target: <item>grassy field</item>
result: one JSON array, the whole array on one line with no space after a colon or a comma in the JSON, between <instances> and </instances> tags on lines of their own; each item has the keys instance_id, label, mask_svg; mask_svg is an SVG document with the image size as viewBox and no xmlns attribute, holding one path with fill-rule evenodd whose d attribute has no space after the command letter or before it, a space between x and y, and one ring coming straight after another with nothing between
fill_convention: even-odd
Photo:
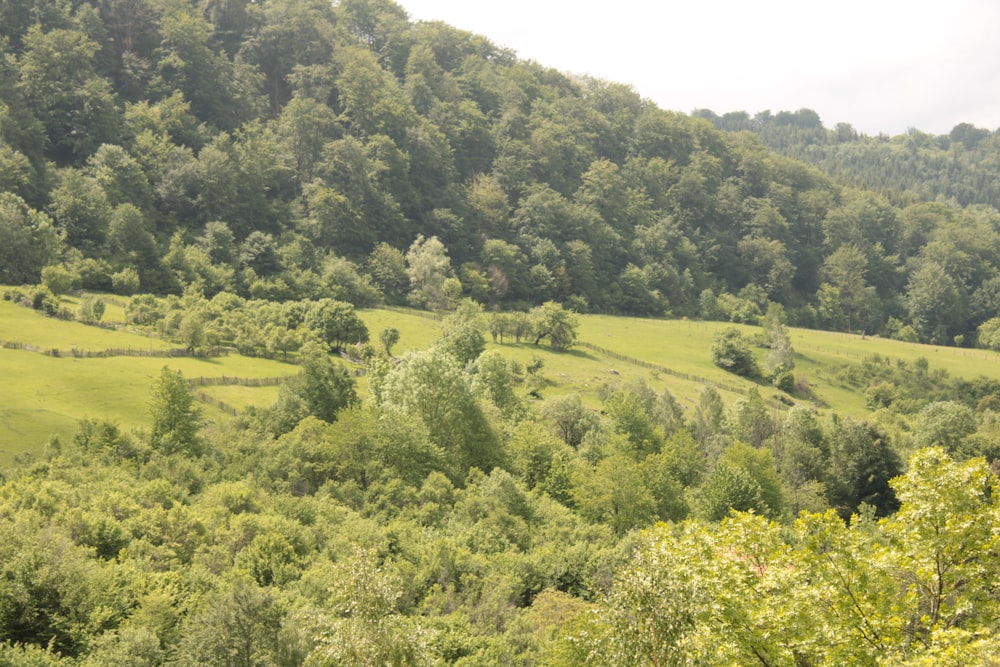
<instances>
[{"instance_id":1,"label":"grassy field","mask_svg":"<svg viewBox=\"0 0 1000 667\"><path fill-rule=\"evenodd\" d=\"M797 380L808 386L817 404L846 414L863 415L866 411L864 396L857 389L837 380L837 370L845 364L858 363L874 355L912 363L921 357L927 359L930 369L944 368L952 378L974 378L981 375L1000 380L1000 355L992 351L923 345L844 333L826 332L791 328L790 336L795 354ZM752 384L724 372L711 363L711 341L721 329L734 325L726 323L679 320L650 320L601 316L581 316L579 336L581 342L594 344L621 354L664 366L681 373L705 378L711 382L748 388ZM688 398L691 390L700 391L701 382L696 382L693 387L671 378L667 383L678 397ZM760 327L736 325L747 337L761 333ZM768 395L774 391L761 388L763 394ZM759 358L763 359L764 350L757 350Z\"/></svg>"},{"instance_id":2,"label":"grassy field","mask_svg":"<svg viewBox=\"0 0 1000 667\"><path fill-rule=\"evenodd\" d=\"M695 405L705 384L713 384L728 405L745 394L755 383L729 374L711 363L711 340L723 328L735 326L750 338L761 333L760 327L685 320L658 320L595 315L579 315L578 346L561 353L531 343L488 345L526 365L536 355L544 361L543 374L549 382L542 393L544 398L577 391L591 408L599 406L598 390L602 385L618 383L641 377L658 391L668 387L685 408ZM926 358L931 369L945 368L951 378L985 376L1000 380L1000 355L991 351L921 345L858 335L791 328L790 335L795 353L797 380L810 391L796 394L797 402L857 416L867 413L863 393L837 379L837 370L845 364L856 364L875 354L912 363L920 357ZM376 343L380 329L393 325L401 332L400 342L393 351L397 355L407 350L424 348L440 334L441 324L424 312L376 309L360 311ZM756 384L763 396L778 407L778 391L766 384ZM764 349L755 350L763 367Z\"/></svg>"},{"instance_id":3,"label":"grassy field","mask_svg":"<svg viewBox=\"0 0 1000 667\"><path fill-rule=\"evenodd\" d=\"M33 310L0 299L0 344L22 343L46 350L55 348L66 354L73 349L95 351L110 349L161 350L175 347L171 343L158 339L127 332L86 325L78 322L47 317ZM63 303L71 308L76 299L66 299ZM105 317L102 322L116 322Z\"/></svg>"},{"instance_id":4,"label":"grassy field","mask_svg":"<svg viewBox=\"0 0 1000 667\"><path fill-rule=\"evenodd\" d=\"M541 372L547 382L541 393L544 398L580 392L585 404L595 408L600 406L599 389L604 385L614 385L643 377L657 392L666 387L681 401L690 405L696 402L704 381L680 378L610 356L580 344L565 352L553 352L544 342L539 347L527 341L519 344L493 344L488 337L487 349L496 349L525 366L537 357L545 363ZM714 384L727 402L731 402L747 391L753 384L728 374L711 364L708 342L703 351L683 333L665 330L660 326L671 322L587 315L580 317L579 341L695 376L704 377ZM401 334L399 343L392 351L397 356L409 350L426 348L441 333L441 322L420 311L368 309L359 312L370 331L373 343L377 343L379 331L390 326L397 328ZM729 386L739 388L737 392L726 390Z\"/></svg>"},{"instance_id":5,"label":"grassy field","mask_svg":"<svg viewBox=\"0 0 1000 667\"><path fill-rule=\"evenodd\" d=\"M147 427L150 387L164 365L181 370L187 378L226 376L248 378L278 377L296 373L295 365L234 355L213 358L116 356L100 358L72 357L72 349L96 351L111 349L153 351L170 349L170 343L136 334L45 317L34 311L0 300L0 354L0 371L6 381L0 384L0 467L19 452L39 450L50 436L71 437L81 417L108 417L126 429ZM711 341L717 332L730 324L681 320L657 320L589 315L579 316L578 345L566 352L554 352L545 345L487 343L488 349L496 349L525 366L537 358L543 361L541 397L546 398L577 392L590 407L600 407L600 388L642 378L658 391L668 387L684 408L694 407L705 384L714 385L728 405L745 394L755 384L727 373L711 364ZM1000 380L1000 355L985 351L919 345L855 335L794 329L790 331L795 354L797 378L810 394L797 393L795 401L858 416L866 412L863 393L837 379L839 367L875 355L911 362L926 357L931 369L945 368L950 376L972 378L981 375ZM381 329L394 326L402 334L393 354L428 347L441 333L441 322L425 312L391 309L359 310L377 347ZM195 391L237 409L274 402L278 387L224 386L195 386ZM767 384L756 385L776 410L782 408L778 392ZM104 321L121 321L124 316L124 303L110 303ZM229 417L210 403L202 405L207 420L221 420ZM367 384L362 377L357 388L363 398L367 396ZM759 327L740 326L750 337L759 333ZM66 299L63 305L75 310L77 299ZM38 352L59 349L60 357Z\"/></svg>"},{"instance_id":6,"label":"grassy field","mask_svg":"<svg viewBox=\"0 0 1000 667\"><path fill-rule=\"evenodd\" d=\"M114 356L108 357L78 358L71 355L71 349L97 351L111 349L154 351L174 347L167 342L134 334L45 317L34 311L0 300L0 344L24 344L45 350L60 349L59 357L24 349L0 348L0 374L5 379L0 385L0 467L18 453L39 450L51 436L71 437L80 418L108 417L126 429L145 427L148 423L150 388L164 366L180 370L186 378L227 376L245 378L281 377L297 372L296 366L271 360L244 357L235 354L215 358ZM194 389L239 410L250 405L268 405L274 401L278 387L207 386ZM210 404L203 404L203 414L208 421L226 419L228 415Z\"/></svg>"}]
</instances>

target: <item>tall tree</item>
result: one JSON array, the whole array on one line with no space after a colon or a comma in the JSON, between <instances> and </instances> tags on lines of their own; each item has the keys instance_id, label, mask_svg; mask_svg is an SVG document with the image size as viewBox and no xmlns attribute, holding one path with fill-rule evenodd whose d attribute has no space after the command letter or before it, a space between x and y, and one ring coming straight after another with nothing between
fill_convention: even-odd
<instances>
[{"instance_id":1,"label":"tall tree","mask_svg":"<svg viewBox=\"0 0 1000 667\"><path fill-rule=\"evenodd\" d=\"M203 444L200 434L201 424L201 412L194 402L194 398L187 382L180 371L173 371L165 365L153 386L150 409L152 418L150 440L153 447L165 454L199 454Z\"/></svg>"},{"instance_id":2,"label":"tall tree","mask_svg":"<svg viewBox=\"0 0 1000 667\"><path fill-rule=\"evenodd\" d=\"M929 261L923 263L911 276L906 289L906 305L912 324L923 341L934 343L949 343L954 335L963 332L962 299L954 279L937 262Z\"/></svg>"},{"instance_id":3,"label":"tall tree","mask_svg":"<svg viewBox=\"0 0 1000 667\"><path fill-rule=\"evenodd\" d=\"M25 36L24 52L20 64L19 88L45 128L52 156L62 164L73 163L80 164L103 143L116 143L121 125L113 90L109 82L98 75L95 69L95 59L99 46L82 32L71 29L55 29L47 32L36 23Z\"/></svg>"},{"instance_id":4,"label":"tall tree","mask_svg":"<svg viewBox=\"0 0 1000 667\"><path fill-rule=\"evenodd\" d=\"M42 268L56 260L60 247L60 240L50 218L43 213L33 210L17 195L4 191L0 196L0 283L12 284L35 283L39 281Z\"/></svg>"}]
</instances>

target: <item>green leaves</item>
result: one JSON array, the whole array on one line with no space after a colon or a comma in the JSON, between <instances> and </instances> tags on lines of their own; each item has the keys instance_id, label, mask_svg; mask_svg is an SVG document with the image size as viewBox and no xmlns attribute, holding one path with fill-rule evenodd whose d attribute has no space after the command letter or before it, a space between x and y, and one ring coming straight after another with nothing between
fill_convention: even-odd
<instances>
[{"instance_id":1,"label":"green leaves","mask_svg":"<svg viewBox=\"0 0 1000 667\"><path fill-rule=\"evenodd\" d=\"M165 454L179 453L196 454L201 451L202 442L199 434L201 425L200 420L201 415L200 410L195 404L190 388L179 370L175 372L164 366L157 381L153 386L151 406L152 425L150 439L153 446Z\"/></svg>"},{"instance_id":2,"label":"green leaves","mask_svg":"<svg viewBox=\"0 0 1000 667\"><path fill-rule=\"evenodd\" d=\"M726 371L747 377L754 377L760 374L759 367L747 340L736 327L728 327L717 334L712 343L712 359L715 364Z\"/></svg>"},{"instance_id":3,"label":"green leaves","mask_svg":"<svg viewBox=\"0 0 1000 667\"><path fill-rule=\"evenodd\" d=\"M568 350L576 340L577 320L573 313L563 308L560 304L550 301L542 305L532 309L529 314L532 321L535 344L539 344L542 339L547 339L554 350Z\"/></svg>"},{"instance_id":4,"label":"green leaves","mask_svg":"<svg viewBox=\"0 0 1000 667\"><path fill-rule=\"evenodd\" d=\"M733 664L799 665L886 664L961 664L962 656L980 656L997 642L989 637L997 612L991 574L997 567L995 479L981 459L957 464L940 448L918 451L911 460L910 471L893 482L903 506L897 514L881 520L855 516L848 525L834 512L801 515L791 531L752 514L733 514L714 527L692 521L675 527L659 526L643 534L627 564L618 571L611 591L588 631L591 644L588 664L630 665ZM567 631L560 642L579 642L581 638Z\"/></svg>"}]
</instances>

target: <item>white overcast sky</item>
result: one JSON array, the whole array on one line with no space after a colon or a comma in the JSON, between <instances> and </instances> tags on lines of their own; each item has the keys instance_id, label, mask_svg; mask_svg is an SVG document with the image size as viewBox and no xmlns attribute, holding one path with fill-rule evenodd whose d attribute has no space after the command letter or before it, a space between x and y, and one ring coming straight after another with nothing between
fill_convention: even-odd
<instances>
[{"instance_id":1,"label":"white overcast sky","mask_svg":"<svg viewBox=\"0 0 1000 667\"><path fill-rule=\"evenodd\" d=\"M663 108L686 112L705 107L721 114L729 111L796 110L805 106L818 112L827 128L846 121L865 134L899 134L911 127L934 134L945 134L957 123L966 122L992 130L1000 129L1000 0L839 0L831 3L806 0L540 0L397 0L414 20L437 20L487 37L496 45L513 49L519 56L568 73L585 74L627 84Z\"/></svg>"}]
</instances>

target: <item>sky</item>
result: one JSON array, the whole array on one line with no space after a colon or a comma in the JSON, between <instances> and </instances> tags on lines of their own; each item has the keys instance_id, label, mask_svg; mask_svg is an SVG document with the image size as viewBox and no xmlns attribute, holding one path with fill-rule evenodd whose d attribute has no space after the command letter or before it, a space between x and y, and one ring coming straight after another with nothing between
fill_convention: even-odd
<instances>
[{"instance_id":1,"label":"sky","mask_svg":"<svg viewBox=\"0 0 1000 667\"><path fill-rule=\"evenodd\" d=\"M900 134L911 128L934 134L945 134L964 121L994 131L1000 126L1000 2L993 0L842 0L824 2L804 0L607 0L599 3L589 0L397 0L413 20L442 21L461 29L486 36L494 44L514 50L518 56L572 74L584 74L629 85L662 108L684 112L707 108L716 112L814 109L828 128L845 121L864 134Z\"/></svg>"}]
</instances>

